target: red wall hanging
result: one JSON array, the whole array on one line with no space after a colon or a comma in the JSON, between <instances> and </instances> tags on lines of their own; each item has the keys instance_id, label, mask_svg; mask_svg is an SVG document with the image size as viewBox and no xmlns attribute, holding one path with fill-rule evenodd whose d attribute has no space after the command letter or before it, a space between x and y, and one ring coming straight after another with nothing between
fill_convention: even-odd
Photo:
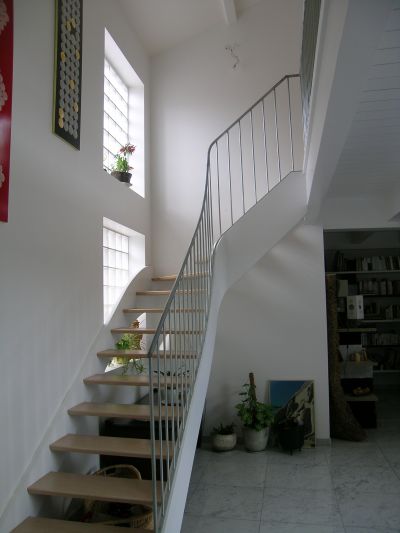
<instances>
[{"instance_id":1,"label":"red wall hanging","mask_svg":"<svg viewBox=\"0 0 400 533\"><path fill-rule=\"evenodd\" d=\"M13 0L0 0L0 103L0 221L7 222L8 218L9 178L10 172L10 154L11 132L12 92L13 60Z\"/></svg>"}]
</instances>

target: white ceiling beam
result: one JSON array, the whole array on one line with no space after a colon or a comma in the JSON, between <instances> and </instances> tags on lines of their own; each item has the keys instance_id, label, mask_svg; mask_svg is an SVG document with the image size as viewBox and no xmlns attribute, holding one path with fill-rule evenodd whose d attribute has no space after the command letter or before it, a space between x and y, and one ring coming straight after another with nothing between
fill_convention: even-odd
<instances>
[{"instance_id":1,"label":"white ceiling beam","mask_svg":"<svg viewBox=\"0 0 400 533\"><path fill-rule=\"evenodd\" d=\"M237 22L238 18L237 12L234 0L220 0L220 2L224 18L225 21L227 25L231 25Z\"/></svg>"}]
</instances>

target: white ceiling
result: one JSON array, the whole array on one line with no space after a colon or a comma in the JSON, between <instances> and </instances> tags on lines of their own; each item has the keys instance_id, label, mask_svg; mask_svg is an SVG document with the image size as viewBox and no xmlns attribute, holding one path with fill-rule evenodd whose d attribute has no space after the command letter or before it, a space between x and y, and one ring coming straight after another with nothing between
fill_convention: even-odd
<instances>
[{"instance_id":1,"label":"white ceiling","mask_svg":"<svg viewBox=\"0 0 400 533\"><path fill-rule=\"evenodd\" d=\"M371 62L366 83L363 88L356 113L329 190L329 196L340 196L390 193L399 182L400 174L400 6L390 12L386 26Z\"/></svg>"},{"instance_id":2,"label":"white ceiling","mask_svg":"<svg viewBox=\"0 0 400 533\"><path fill-rule=\"evenodd\" d=\"M213 25L222 22L226 22L226 16L225 11L230 5L234 6L237 16L255 4L263 0L119 0L130 24L149 55L155 55L185 41L190 38L205 31Z\"/></svg>"}]
</instances>

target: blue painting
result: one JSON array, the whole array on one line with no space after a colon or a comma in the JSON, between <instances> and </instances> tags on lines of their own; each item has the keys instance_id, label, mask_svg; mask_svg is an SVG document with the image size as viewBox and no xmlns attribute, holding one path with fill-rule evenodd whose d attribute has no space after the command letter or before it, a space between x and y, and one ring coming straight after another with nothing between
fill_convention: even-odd
<instances>
[{"instance_id":1,"label":"blue painting","mask_svg":"<svg viewBox=\"0 0 400 533\"><path fill-rule=\"evenodd\" d=\"M287 403L291 398L302 386L305 382L304 380L300 381L270 381L270 403L275 407L281 407L287 404Z\"/></svg>"}]
</instances>

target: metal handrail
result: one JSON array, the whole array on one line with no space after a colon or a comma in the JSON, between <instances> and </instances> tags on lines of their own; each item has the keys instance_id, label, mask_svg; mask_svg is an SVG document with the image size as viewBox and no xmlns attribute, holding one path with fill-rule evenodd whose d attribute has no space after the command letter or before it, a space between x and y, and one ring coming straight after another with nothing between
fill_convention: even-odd
<instances>
[{"instance_id":1,"label":"metal handrail","mask_svg":"<svg viewBox=\"0 0 400 533\"><path fill-rule=\"evenodd\" d=\"M303 133L301 125L294 131L297 122L301 123L301 109L299 75L286 75L212 142L208 150L205 191L199 218L182 265L173 286L148 352L150 389L154 532L160 532L162 526L197 373L206 332L211 296L214 245L230 227L292 171L301 170L302 158L302 146L298 143ZM293 104L298 95L298 108L293 113ZM161 380L162 375L169 375L172 380ZM160 479L160 491L156 481L157 473ZM301 162L296 169L296 161ZM234 153L235 145L238 151Z\"/></svg>"}]
</instances>

